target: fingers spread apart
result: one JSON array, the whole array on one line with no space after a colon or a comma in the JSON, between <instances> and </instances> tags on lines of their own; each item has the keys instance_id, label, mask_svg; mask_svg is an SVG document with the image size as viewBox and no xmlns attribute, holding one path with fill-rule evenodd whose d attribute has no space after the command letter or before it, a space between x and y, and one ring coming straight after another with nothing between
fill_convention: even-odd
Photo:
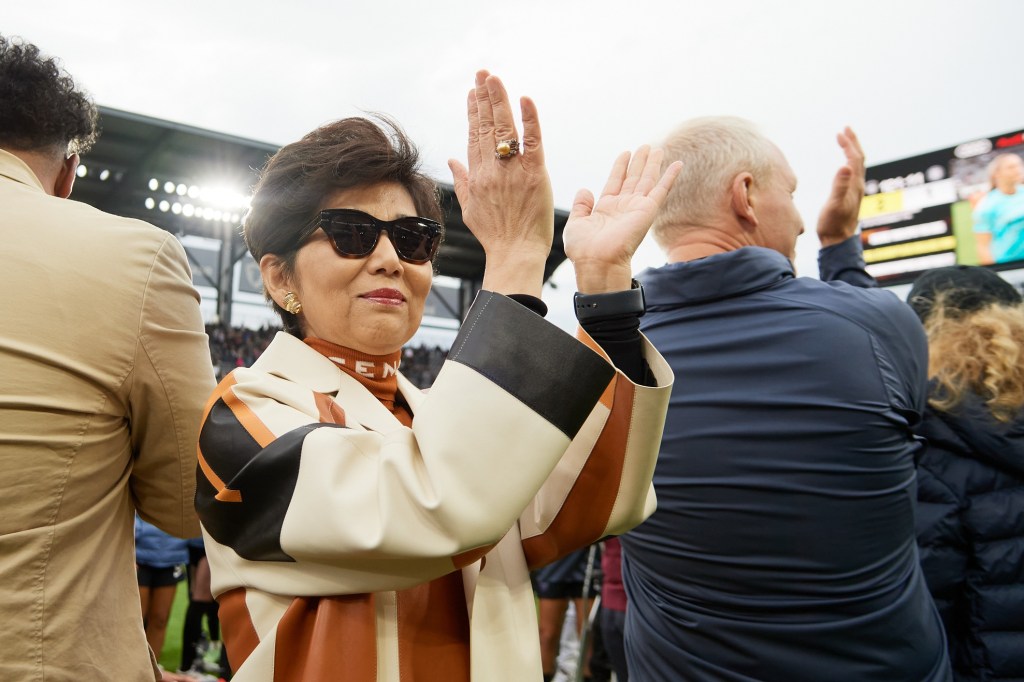
<instances>
[{"instance_id":1,"label":"fingers spread apart","mask_svg":"<svg viewBox=\"0 0 1024 682\"><path fill-rule=\"evenodd\" d=\"M677 161L669 165L663 173L661 169L665 153L660 149L652 149L644 144L632 155L628 152L624 152L617 157L614 163L607 182L601 195L612 195L636 194L649 197L660 203L664 198L682 167L681 162Z\"/></svg>"},{"instance_id":2,"label":"fingers spread apart","mask_svg":"<svg viewBox=\"0 0 1024 682\"><path fill-rule=\"evenodd\" d=\"M862 173L865 165L865 155L858 138L851 128L848 125L843 131L837 134L837 140L843 151L852 170L856 173Z\"/></svg>"}]
</instances>

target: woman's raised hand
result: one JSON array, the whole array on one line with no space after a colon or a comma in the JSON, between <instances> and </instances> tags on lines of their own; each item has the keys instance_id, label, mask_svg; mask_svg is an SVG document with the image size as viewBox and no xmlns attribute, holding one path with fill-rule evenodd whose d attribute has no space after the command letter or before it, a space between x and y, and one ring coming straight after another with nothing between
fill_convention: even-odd
<instances>
[{"instance_id":1,"label":"woman's raised hand","mask_svg":"<svg viewBox=\"0 0 1024 682\"><path fill-rule=\"evenodd\" d=\"M662 174L663 150L642 146L632 155L624 151L615 161L606 184L597 202L589 190L583 189L577 193L563 236L566 255L573 262L579 291L586 294L601 293L630 289L632 276L631 259L645 236L682 166L680 161L673 162Z\"/></svg>"},{"instance_id":2,"label":"woman's raised hand","mask_svg":"<svg viewBox=\"0 0 1024 682\"><path fill-rule=\"evenodd\" d=\"M476 73L475 87L468 96L468 169L455 159L448 161L453 174L455 192L461 206L464 222L483 246L487 260L482 288L501 293L520 293L540 296L544 266L552 244L554 212L551 185L545 165L538 115L533 101L524 96L520 101L524 136L519 140L508 95L500 79L483 70ZM505 141L518 141L518 153L498 158L498 145Z\"/></svg>"}]
</instances>

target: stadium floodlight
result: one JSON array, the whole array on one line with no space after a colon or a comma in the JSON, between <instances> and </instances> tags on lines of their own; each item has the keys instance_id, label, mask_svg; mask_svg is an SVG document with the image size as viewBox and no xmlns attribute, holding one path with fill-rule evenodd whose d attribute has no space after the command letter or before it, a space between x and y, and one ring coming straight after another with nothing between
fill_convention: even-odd
<instances>
[{"instance_id":1,"label":"stadium floodlight","mask_svg":"<svg viewBox=\"0 0 1024 682\"><path fill-rule=\"evenodd\" d=\"M80 164L77 168L76 173L77 177L82 178L86 177L88 170L87 166L84 164Z\"/></svg>"},{"instance_id":2,"label":"stadium floodlight","mask_svg":"<svg viewBox=\"0 0 1024 682\"><path fill-rule=\"evenodd\" d=\"M170 203L166 200L162 200L159 204L159 209L163 212L167 212L170 208Z\"/></svg>"},{"instance_id":3,"label":"stadium floodlight","mask_svg":"<svg viewBox=\"0 0 1024 682\"><path fill-rule=\"evenodd\" d=\"M242 213L251 205L251 197L226 183L213 183L200 185L181 183L169 180L162 183L163 190L168 194L190 198L192 202L167 202L167 209L160 209L190 218L238 223ZM152 177L147 184L153 192L161 188L161 181ZM156 206L163 206L162 202Z\"/></svg>"},{"instance_id":4,"label":"stadium floodlight","mask_svg":"<svg viewBox=\"0 0 1024 682\"><path fill-rule=\"evenodd\" d=\"M245 194L232 187L224 185L208 185L202 187L200 191L200 197L204 203L214 208L225 209L229 210L244 207L248 205L249 199Z\"/></svg>"},{"instance_id":5,"label":"stadium floodlight","mask_svg":"<svg viewBox=\"0 0 1024 682\"><path fill-rule=\"evenodd\" d=\"M156 204L155 200L151 197L147 197L145 201L145 206L146 208L151 210L155 208Z\"/></svg>"}]
</instances>

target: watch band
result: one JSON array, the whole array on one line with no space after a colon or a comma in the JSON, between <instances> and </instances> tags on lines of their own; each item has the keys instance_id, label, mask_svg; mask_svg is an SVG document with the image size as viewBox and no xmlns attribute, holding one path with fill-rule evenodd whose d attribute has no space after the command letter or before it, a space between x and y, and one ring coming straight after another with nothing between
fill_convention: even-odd
<instances>
[{"instance_id":1,"label":"watch band","mask_svg":"<svg viewBox=\"0 0 1024 682\"><path fill-rule=\"evenodd\" d=\"M628 290L597 294L584 294L577 292L574 296L574 307L577 320L581 322L610 318L628 314L641 315L646 311L644 293L641 285L634 279L632 283L632 288Z\"/></svg>"}]
</instances>

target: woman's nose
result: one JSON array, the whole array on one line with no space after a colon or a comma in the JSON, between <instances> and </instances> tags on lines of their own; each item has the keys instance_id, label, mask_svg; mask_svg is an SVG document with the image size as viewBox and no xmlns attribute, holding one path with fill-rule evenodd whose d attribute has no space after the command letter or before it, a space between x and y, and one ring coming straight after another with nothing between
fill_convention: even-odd
<instances>
[{"instance_id":1,"label":"woman's nose","mask_svg":"<svg viewBox=\"0 0 1024 682\"><path fill-rule=\"evenodd\" d=\"M367 264L372 270L377 271L381 270L388 271L400 271L402 266L402 262L387 230L382 230L376 245L368 258L371 262Z\"/></svg>"}]
</instances>

